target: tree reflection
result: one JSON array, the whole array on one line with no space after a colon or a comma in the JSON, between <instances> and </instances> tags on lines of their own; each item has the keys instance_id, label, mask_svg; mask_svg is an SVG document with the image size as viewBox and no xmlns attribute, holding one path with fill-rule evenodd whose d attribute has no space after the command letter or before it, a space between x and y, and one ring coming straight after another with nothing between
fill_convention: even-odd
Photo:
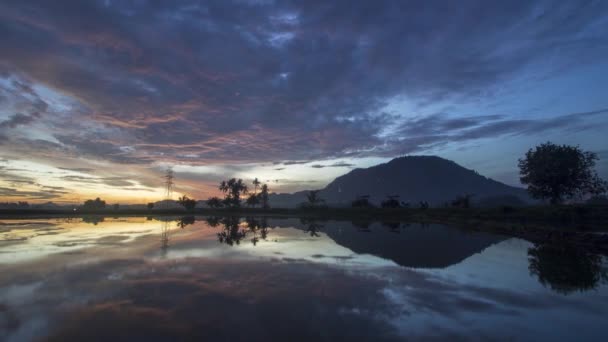
<instances>
[{"instance_id":1,"label":"tree reflection","mask_svg":"<svg viewBox=\"0 0 608 342\"><path fill-rule=\"evenodd\" d=\"M605 282L608 278L608 274L601 255L588 252L579 248L565 243L559 244L547 244L537 244L528 250L530 275L536 275L540 283L559 293L566 295L576 291L582 292L596 288L601 282Z\"/></svg>"},{"instance_id":2,"label":"tree reflection","mask_svg":"<svg viewBox=\"0 0 608 342\"><path fill-rule=\"evenodd\" d=\"M241 240L246 236L247 232L240 227L240 218L231 216L222 218L220 222L223 226L222 231L217 234L219 243L225 243L231 246L235 244L239 245Z\"/></svg>"},{"instance_id":3,"label":"tree reflection","mask_svg":"<svg viewBox=\"0 0 608 342\"><path fill-rule=\"evenodd\" d=\"M106 217L93 215L94 216L83 216L82 219L83 222L91 224L96 225L101 222L104 222L105 218Z\"/></svg>"},{"instance_id":4,"label":"tree reflection","mask_svg":"<svg viewBox=\"0 0 608 342\"><path fill-rule=\"evenodd\" d=\"M351 223L353 226L357 228L357 231L362 232L371 232L370 228L369 228L372 222L371 220L363 219L355 219L357 220L352 220Z\"/></svg>"},{"instance_id":5,"label":"tree reflection","mask_svg":"<svg viewBox=\"0 0 608 342\"><path fill-rule=\"evenodd\" d=\"M268 235L268 228L267 219L264 217L257 218L253 217L246 217L245 220L249 232L253 234L251 241L255 247L261 238L262 240L266 240ZM259 237L258 235L259 232Z\"/></svg>"},{"instance_id":6,"label":"tree reflection","mask_svg":"<svg viewBox=\"0 0 608 342\"><path fill-rule=\"evenodd\" d=\"M382 225L388 228L390 232L395 233L400 233L400 229L401 225L400 221L382 221Z\"/></svg>"},{"instance_id":7,"label":"tree reflection","mask_svg":"<svg viewBox=\"0 0 608 342\"><path fill-rule=\"evenodd\" d=\"M325 226L321 224L317 220L309 218L300 218L300 222L307 227L305 227L305 232L309 233L311 237L317 237L321 236L317 233Z\"/></svg>"},{"instance_id":8,"label":"tree reflection","mask_svg":"<svg viewBox=\"0 0 608 342\"><path fill-rule=\"evenodd\" d=\"M216 216L210 216L205 218L206 223L211 227L214 228L218 227L221 223L221 218Z\"/></svg>"},{"instance_id":9,"label":"tree reflection","mask_svg":"<svg viewBox=\"0 0 608 342\"><path fill-rule=\"evenodd\" d=\"M178 226L182 229L187 226L190 225L194 224L195 222L196 221L194 216L184 216L186 217L181 217L178 221Z\"/></svg>"}]
</instances>

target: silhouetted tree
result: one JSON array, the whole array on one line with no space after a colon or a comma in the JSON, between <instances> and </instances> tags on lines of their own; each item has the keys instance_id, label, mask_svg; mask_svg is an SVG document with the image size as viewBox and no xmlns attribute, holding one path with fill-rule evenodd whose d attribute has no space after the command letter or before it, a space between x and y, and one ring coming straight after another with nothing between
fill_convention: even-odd
<instances>
[{"instance_id":1,"label":"silhouetted tree","mask_svg":"<svg viewBox=\"0 0 608 342\"><path fill-rule=\"evenodd\" d=\"M104 209L106 206L106 202L98 197L94 200L88 200L84 202L83 209L92 210L97 210Z\"/></svg>"},{"instance_id":2,"label":"silhouetted tree","mask_svg":"<svg viewBox=\"0 0 608 342\"><path fill-rule=\"evenodd\" d=\"M182 229L188 225L190 225L194 224L196 220L194 216L184 216L186 217L181 217L178 221L178 226Z\"/></svg>"},{"instance_id":3,"label":"silhouetted tree","mask_svg":"<svg viewBox=\"0 0 608 342\"><path fill-rule=\"evenodd\" d=\"M387 196L387 199L381 202L381 207L384 208L399 208L400 206L399 199L398 201L399 196L397 195L393 195L391 196Z\"/></svg>"},{"instance_id":4,"label":"silhouetted tree","mask_svg":"<svg viewBox=\"0 0 608 342\"><path fill-rule=\"evenodd\" d=\"M263 209L267 209L270 208L269 199L269 188L267 184L263 184L261 187L261 191L259 195L259 198Z\"/></svg>"},{"instance_id":5,"label":"silhouetted tree","mask_svg":"<svg viewBox=\"0 0 608 342\"><path fill-rule=\"evenodd\" d=\"M120 205L118 204L114 204L113 207L114 210L119 210Z\"/></svg>"},{"instance_id":6,"label":"silhouetted tree","mask_svg":"<svg viewBox=\"0 0 608 342\"><path fill-rule=\"evenodd\" d=\"M307 227L305 227L305 232L310 234L309 235L312 237L317 237L321 236L317 233L325 226L321 224L316 220L311 218L300 218L300 222Z\"/></svg>"},{"instance_id":7,"label":"silhouetted tree","mask_svg":"<svg viewBox=\"0 0 608 342\"><path fill-rule=\"evenodd\" d=\"M523 159L519 159L520 179L522 183L528 185L528 191L532 197L539 199L549 199L551 204L559 204L565 199L570 199L576 196L587 194L597 195L606 192L608 186L606 182L601 179L593 169L598 158L595 153L583 151L577 146L559 145L548 142L529 150Z\"/></svg>"},{"instance_id":8,"label":"silhouetted tree","mask_svg":"<svg viewBox=\"0 0 608 342\"><path fill-rule=\"evenodd\" d=\"M257 176L253 181L252 184L253 182L254 188L254 195L257 194L257 189L260 185L262 183L258 180Z\"/></svg>"},{"instance_id":9,"label":"silhouetted tree","mask_svg":"<svg viewBox=\"0 0 608 342\"><path fill-rule=\"evenodd\" d=\"M152 209L154 208L154 204L155 203L151 202L147 204L147 209L151 210Z\"/></svg>"},{"instance_id":10,"label":"silhouetted tree","mask_svg":"<svg viewBox=\"0 0 608 342\"><path fill-rule=\"evenodd\" d=\"M241 229L239 225L240 221L238 217L228 216L230 217L224 217L221 221L223 226L223 230L217 234L219 243L225 243L231 246L235 244L239 245L241 240L246 236L246 230Z\"/></svg>"},{"instance_id":11,"label":"silhouetted tree","mask_svg":"<svg viewBox=\"0 0 608 342\"><path fill-rule=\"evenodd\" d=\"M26 201L18 201L17 206L20 209L26 209L30 207L29 203Z\"/></svg>"},{"instance_id":12,"label":"silhouetted tree","mask_svg":"<svg viewBox=\"0 0 608 342\"><path fill-rule=\"evenodd\" d=\"M584 291L596 288L601 282L605 282L608 278L606 267L602 264L602 255L591 253L571 245L570 244L537 244L528 250L529 264L529 268L530 274L537 276L540 283L562 294L569 294L576 291Z\"/></svg>"},{"instance_id":13,"label":"silhouetted tree","mask_svg":"<svg viewBox=\"0 0 608 342\"><path fill-rule=\"evenodd\" d=\"M245 202L247 206L252 207L254 207L258 205L260 201L259 198L259 196L255 194L250 194Z\"/></svg>"},{"instance_id":14,"label":"silhouetted tree","mask_svg":"<svg viewBox=\"0 0 608 342\"><path fill-rule=\"evenodd\" d=\"M363 196L358 196L356 199L351 202L351 207L356 208L372 208L373 206L369 201L369 195L361 195Z\"/></svg>"},{"instance_id":15,"label":"silhouetted tree","mask_svg":"<svg viewBox=\"0 0 608 342\"><path fill-rule=\"evenodd\" d=\"M241 203L240 196L241 198L241 194L246 194L248 190L246 185L243 183L242 179L237 179L233 178L227 181L222 181L219 188L225 195L224 204L230 207L240 207Z\"/></svg>"},{"instance_id":16,"label":"silhouetted tree","mask_svg":"<svg viewBox=\"0 0 608 342\"><path fill-rule=\"evenodd\" d=\"M214 228L220 225L221 221L220 217L214 216L209 216L205 218L205 220L210 227Z\"/></svg>"},{"instance_id":17,"label":"silhouetted tree","mask_svg":"<svg viewBox=\"0 0 608 342\"><path fill-rule=\"evenodd\" d=\"M427 201L420 201L419 204L420 209L425 210L429 208L429 205Z\"/></svg>"},{"instance_id":18,"label":"silhouetted tree","mask_svg":"<svg viewBox=\"0 0 608 342\"><path fill-rule=\"evenodd\" d=\"M195 208L196 204L196 200L188 198L186 195L184 195L178 199L178 203L183 206L186 210L191 211Z\"/></svg>"},{"instance_id":19,"label":"silhouetted tree","mask_svg":"<svg viewBox=\"0 0 608 342\"><path fill-rule=\"evenodd\" d=\"M312 190L307 193L306 198L307 196L307 202L303 203L301 206L304 208L318 208L324 206L325 201L319 197L319 194L320 190Z\"/></svg>"},{"instance_id":20,"label":"silhouetted tree","mask_svg":"<svg viewBox=\"0 0 608 342\"><path fill-rule=\"evenodd\" d=\"M217 197L212 197L207 200L207 205L212 208L219 208L223 206L223 203L221 199Z\"/></svg>"},{"instance_id":21,"label":"silhouetted tree","mask_svg":"<svg viewBox=\"0 0 608 342\"><path fill-rule=\"evenodd\" d=\"M458 196L456 199L452 200L451 205L452 207L463 208L470 208L470 201L473 195L469 194L464 194L466 195Z\"/></svg>"}]
</instances>

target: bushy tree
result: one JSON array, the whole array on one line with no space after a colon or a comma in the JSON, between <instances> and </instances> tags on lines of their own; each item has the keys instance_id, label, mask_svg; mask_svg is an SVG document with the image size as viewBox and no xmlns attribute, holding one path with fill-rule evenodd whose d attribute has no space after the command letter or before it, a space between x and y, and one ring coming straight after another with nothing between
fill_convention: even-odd
<instances>
[{"instance_id":1,"label":"bushy tree","mask_svg":"<svg viewBox=\"0 0 608 342\"><path fill-rule=\"evenodd\" d=\"M246 200L246 205L250 207L254 207L258 205L260 203L259 196L256 194L250 194Z\"/></svg>"},{"instance_id":2,"label":"bushy tree","mask_svg":"<svg viewBox=\"0 0 608 342\"><path fill-rule=\"evenodd\" d=\"M320 190L311 190L306 194L307 200L307 202L301 204L302 209L303 208L318 208L323 207L325 202L319 195Z\"/></svg>"},{"instance_id":3,"label":"bushy tree","mask_svg":"<svg viewBox=\"0 0 608 342\"><path fill-rule=\"evenodd\" d=\"M207 205L212 208L219 208L223 206L223 203L221 199L217 197L212 197L207 200Z\"/></svg>"},{"instance_id":4,"label":"bushy tree","mask_svg":"<svg viewBox=\"0 0 608 342\"><path fill-rule=\"evenodd\" d=\"M97 210L104 209L106 206L106 202L98 197L94 200L88 200L84 202L83 209L92 210Z\"/></svg>"},{"instance_id":5,"label":"bushy tree","mask_svg":"<svg viewBox=\"0 0 608 342\"><path fill-rule=\"evenodd\" d=\"M191 211L195 208L196 204L196 200L188 198L186 195L184 195L178 199L178 203L183 206L186 210Z\"/></svg>"},{"instance_id":6,"label":"bushy tree","mask_svg":"<svg viewBox=\"0 0 608 342\"><path fill-rule=\"evenodd\" d=\"M364 196L359 196L354 200L351 203L351 207L356 208L370 208L374 206L369 202L369 195L362 195Z\"/></svg>"},{"instance_id":7,"label":"bushy tree","mask_svg":"<svg viewBox=\"0 0 608 342\"><path fill-rule=\"evenodd\" d=\"M399 208L400 206L399 199L398 201L399 196L398 195L395 195L391 196L387 196L387 199L381 202L381 207L384 208Z\"/></svg>"},{"instance_id":8,"label":"bushy tree","mask_svg":"<svg viewBox=\"0 0 608 342\"><path fill-rule=\"evenodd\" d=\"M147 208L150 210L154 208L154 204L155 203L151 202L147 204Z\"/></svg>"},{"instance_id":9,"label":"bushy tree","mask_svg":"<svg viewBox=\"0 0 608 342\"><path fill-rule=\"evenodd\" d=\"M523 158L519 160L520 176L521 182L528 186L528 191L532 197L539 199L549 199L552 204L560 204L563 200L587 194L597 195L606 192L608 187L606 182L601 179L593 169L598 158L595 153L581 150L578 146L558 145L548 142L529 150Z\"/></svg>"}]
</instances>

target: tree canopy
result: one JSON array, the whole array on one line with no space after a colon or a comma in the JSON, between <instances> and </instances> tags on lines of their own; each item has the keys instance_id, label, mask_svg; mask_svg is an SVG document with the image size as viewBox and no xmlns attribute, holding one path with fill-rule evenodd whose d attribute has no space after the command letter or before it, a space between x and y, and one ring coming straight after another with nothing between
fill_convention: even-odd
<instances>
[{"instance_id":1,"label":"tree canopy","mask_svg":"<svg viewBox=\"0 0 608 342\"><path fill-rule=\"evenodd\" d=\"M599 157L594 153L581 150L578 146L558 145L548 142L529 150L523 158L519 160L520 176L521 182L528 186L528 191L532 197L539 199L549 199L552 204L562 203L565 199L569 199L587 194L597 195L605 192L608 184L598 176L594 169L595 164Z\"/></svg>"}]
</instances>

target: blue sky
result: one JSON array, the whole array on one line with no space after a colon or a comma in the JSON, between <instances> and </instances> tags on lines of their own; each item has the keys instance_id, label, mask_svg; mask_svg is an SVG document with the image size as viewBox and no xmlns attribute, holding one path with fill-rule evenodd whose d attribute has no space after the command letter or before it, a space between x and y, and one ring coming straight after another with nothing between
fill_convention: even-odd
<instances>
[{"instance_id":1,"label":"blue sky","mask_svg":"<svg viewBox=\"0 0 608 342\"><path fill-rule=\"evenodd\" d=\"M155 200L162 196L160 176L167 166L173 166L178 174L177 193L203 198L216 193L219 180L234 176L249 181L256 177L268 182L273 191L284 192L323 187L330 180L356 167L365 167L407 154L436 154L508 184L518 185L517 161L531 146L548 141L578 145L599 154L598 172L608 179L608 100L605 95L608 83L608 4L603 1L410 1L209 1L157 2L155 1L3 1L0 5L0 200L76 202L96 194L122 203Z\"/></svg>"}]
</instances>

